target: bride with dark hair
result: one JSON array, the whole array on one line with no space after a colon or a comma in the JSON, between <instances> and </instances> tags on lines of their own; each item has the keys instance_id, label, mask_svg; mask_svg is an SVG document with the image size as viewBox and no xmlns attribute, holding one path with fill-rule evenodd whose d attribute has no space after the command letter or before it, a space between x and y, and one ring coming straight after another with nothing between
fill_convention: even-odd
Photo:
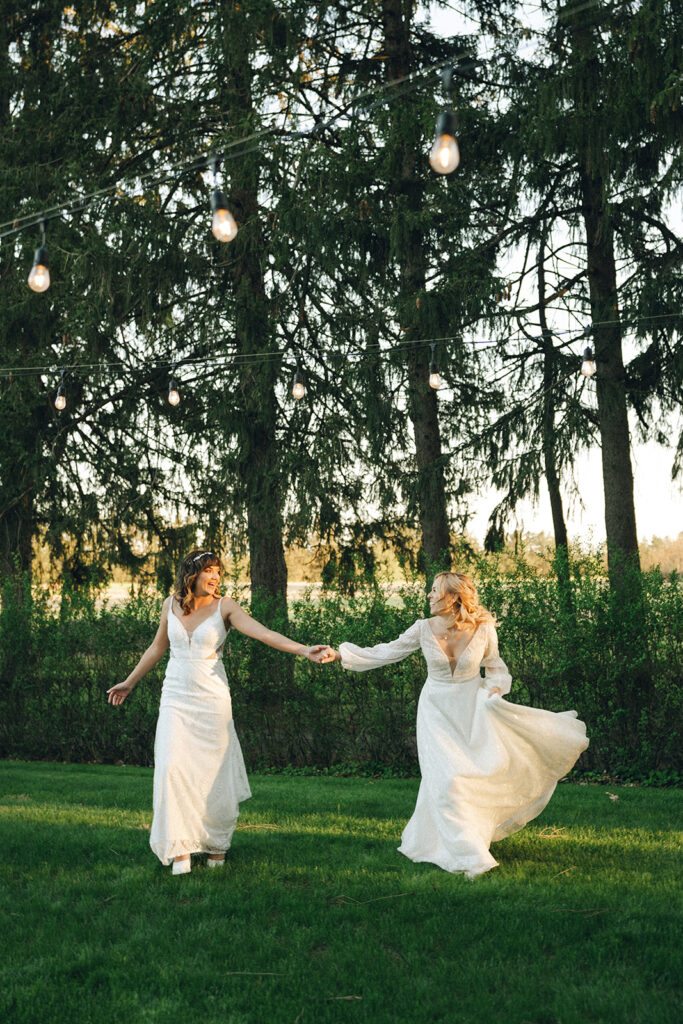
<instances>
[{"instance_id":1,"label":"bride with dark hair","mask_svg":"<svg viewBox=\"0 0 683 1024\"><path fill-rule=\"evenodd\" d=\"M252 618L233 599L220 596L221 561L213 551L193 550L180 562L174 594L165 600L156 636L126 680L107 691L109 704L120 706L144 675L171 649L163 685L154 747L154 813L149 845L164 865L173 863L173 875L191 871L190 854L207 853L209 867L222 866L238 819L240 802L251 796L243 756L232 718L231 697L222 660L223 646L231 627L278 650L297 655L319 664L324 646L307 647L273 631Z\"/></svg>"}]
</instances>

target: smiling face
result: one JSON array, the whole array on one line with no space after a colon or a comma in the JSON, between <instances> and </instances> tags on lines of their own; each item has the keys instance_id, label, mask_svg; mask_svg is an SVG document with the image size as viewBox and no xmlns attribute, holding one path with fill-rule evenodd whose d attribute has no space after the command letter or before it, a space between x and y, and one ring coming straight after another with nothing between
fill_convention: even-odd
<instances>
[{"instance_id":1,"label":"smiling face","mask_svg":"<svg viewBox=\"0 0 683 1024\"><path fill-rule=\"evenodd\" d=\"M442 579L437 577L433 582L432 587L428 595L430 609L431 615L438 615L450 612L452 605L452 600L449 606L445 592Z\"/></svg>"},{"instance_id":2,"label":"smiling face","mask_svg":"<svg viewBox=\"0 0 683 1024\"><path fill-rule=\"evenodd\" d=\"M217 594L220 582L220 568L216 565L210 565L201 571L196 578L193 587L193 592L196 597L213 596Z\"/></svg>"}]
</instances>

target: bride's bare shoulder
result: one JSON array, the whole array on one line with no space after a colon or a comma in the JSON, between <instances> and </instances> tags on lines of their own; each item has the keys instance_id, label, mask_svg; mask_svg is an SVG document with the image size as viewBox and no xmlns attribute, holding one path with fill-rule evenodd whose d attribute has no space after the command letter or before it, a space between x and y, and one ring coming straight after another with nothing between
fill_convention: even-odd
<instances>
[{"instance_id":1,"label":"bride's bare shoulder","mask_svg":"<svg viewBox=\"0 0 683 1024\"><path fill-rule=\"evenodd\" d=\"M227 596L224 596L218 599L220 605L221 613L224 619L229 619L231 615L238 611L242 610L239 604L232 598Z\"/></svg>"}]
</instances>

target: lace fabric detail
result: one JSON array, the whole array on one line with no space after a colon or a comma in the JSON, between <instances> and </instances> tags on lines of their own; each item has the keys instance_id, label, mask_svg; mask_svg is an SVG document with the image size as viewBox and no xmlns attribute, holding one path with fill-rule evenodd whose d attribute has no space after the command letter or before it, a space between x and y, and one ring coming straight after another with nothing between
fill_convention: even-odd
<instances>
[{"instance_id":1,"label":"lace fabric detail","mask_svg":"<svg viewBox=\"0 0 683 1024\"><path fill-rule=\"evenodd\" d=\"M510 691L512 679L499 653L496 629L492 622L479 627L453 667L426 620L419 620L395 640L364 649L348 642L340 645L343 667L360 672L399 661L421 648L429 672L418 703L417 742L422 779L415 810L402 835L400 851L414 861L434 863L448 871L462 873L471 878L497 866L489 845L521 828L541 811L553 794L557 781L565 775L588 745L585 725L571 712L555 713L513 704L488 692L497 686L503 695ZM485 678L479 674L483 665Z\"/></svg>"}]
</instances>

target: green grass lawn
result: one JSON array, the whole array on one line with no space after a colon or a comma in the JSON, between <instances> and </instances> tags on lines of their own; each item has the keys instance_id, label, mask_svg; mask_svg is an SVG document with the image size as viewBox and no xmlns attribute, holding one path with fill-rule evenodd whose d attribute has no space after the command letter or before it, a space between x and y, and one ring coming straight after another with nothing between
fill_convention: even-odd
<instances>
[{"instance_id":1,"label":"green grass lawn","mask_svg":"<svg viewBox=\"0 0 683 1024\"><path fill-rule=\"evenodd\" d=\"M409 861L396 852L402 827L412 811L418 781L255 776L225 868L209 871L198 857L190 876L172 877L147 847L153 779L150 769L0 762L2 945L0 1019L12 1024L139 1024L258 1024L346 1022L457 1022L461 1024L608 1024L672 1022L680 1011L675 984L680 965L680 915L676 902L680 852L680 792L622 787L561 785L542 817L492 849L501 867L473 881Z\"/></svg>"}]
</instances>

